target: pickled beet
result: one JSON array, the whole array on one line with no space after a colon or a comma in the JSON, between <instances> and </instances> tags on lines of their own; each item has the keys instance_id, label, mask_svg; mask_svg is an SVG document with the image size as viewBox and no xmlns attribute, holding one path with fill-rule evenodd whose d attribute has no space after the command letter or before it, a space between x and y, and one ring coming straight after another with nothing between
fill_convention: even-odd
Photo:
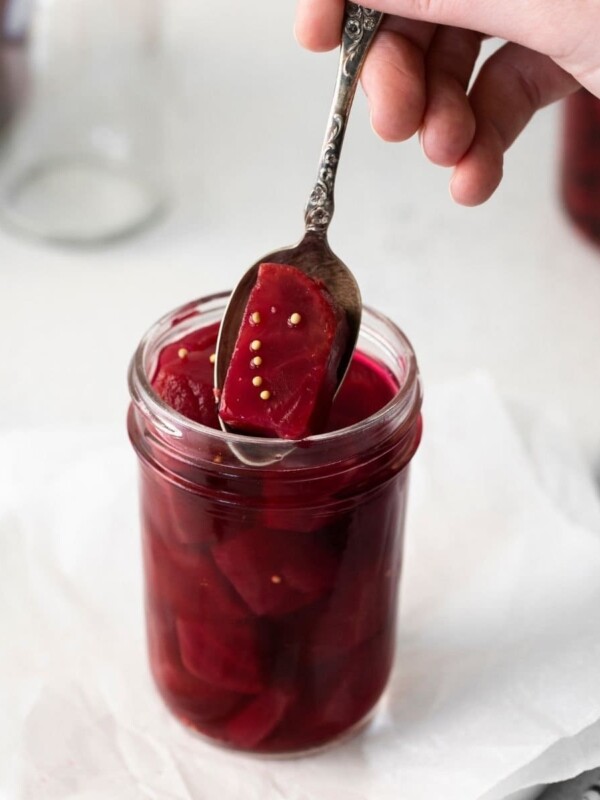
<instances>
[{"instance_id":1,"label":"pickled beet","mask_svg":"<svg viewBox=\"0 0 600 800\"><path fill-rule=\"evenodd\" d=\"M148 606L148 641L151 666L154 678L168 704L177 714L193 724L205 724L229 715L247 700L247 695L231 691L200 679L187 670L182 663L175 625L169 614L161 610L160 605L153 602L150 591Z\"/></svg>"},{"instance_id":2,"label":"pickled beet","mask_svg":"<svg viewBox=\"0 0 600 800\"><path fill-rule=\"evenodd\" d=\"M298 479L293 493L281 495L281 482L276 471L257 473L247 495L241 495L224 464L223 474L194 484L142 469L142 489L150 654L155 681L166 702L183 722L227 746L264 753L295 752L313 748L342 734L365 718L383 691L391 668L402 545L400 529L406 494L406 479L399 473L419 442L416 424L392 463L385 453L380 458L390 469L374 487L371 475L376 463L359 464L351 447L344 469L321 481L316 499L312 484ZM169 403L169 378L175 376L192 394L177 395L180 411L195 420L217 429L216 409L198 398L212 396L212 354L216 343L217 325L172 341L160 354L152 382L155 390ZM326 431L347 427L382 409L398 391L397 382L383 365L358 351L323 425ZM308 307L298 305L293 311L306 316ZM266 336L260 354L267 359ZM219 515L213 510L217 500L222 504Z\"/></svg>"},{"instance_id":3,"label":"pickled beet","mask_svg":"<svg viewBox=\"0 0 600 800\"><path fill-rule=\"evenodd\" d=\"M275 687L264 692L252 700L240 711L231 717L226 726L224 735L227 742L240 748L247 749L255 747L273 731L282 719L293 698L291 692Z\"/></svg>"},{"instance_id":4,"label":"pickled beet","mask_svg":"<svg viewBox=\"0 0 600 800\"><path fill-rule=\"evenodd\" d=\"M214 686L246 694L258 693L266 688L264 671L262 665L261 645L258 626L254 619L244 620L211 619L195 620L178 618L176 622L177 633L182 661L189 673Z\"/></svg>"},{"instance_id":5,"label":"pickled beet","mask_svg":"<svg viewBox=\"0 0 600 800\"><path fill-rule=\"evenodd\" d=\"M217 541L222 524L216 517L216 510L214 501L173 483L165 483L157 484L144 474L149 480L142 480L142 496L147 522L168 543L174 545L189 545L207 549Z\"/></svg>"},{"instance_id":6,"label":"pickled beet","mask_svg":"<svg viewBox=\"0 0 600 800\"><path fill-rule=\"evenodd\" d=\"M324 430L338 381L338 371L346 344L347 326L344 316L323 284L293 267L279 264L262 264L259 268L257 281L250 294L223 387L219 410L222 420L233 429L251 434L289 439L300 439Z\"/></svg>"},{"instance_id":7,"label":"pickled beet","mask_svg":"<svg viewBox=\"0 0 600 800\"><path fill-rule=\"evenodd\" d=\"M213 366L209 358L215 351L219 328L218 324L183 337L162 349L152 384L154 390L164 401L185 416L215 429L219 428L213 391ZM326 431L335 431L357 423L371 416L385 406L399 390L393 377L386 367L359 351L355 351L349 370L329 409L325 427ZM173 405L169 392L170 388L168 378L171 374L178 378L189 378L189 382L200 389L197 395L207 398L209 394L212 399L209 411L200 419L201 412L197 398L192 402L188 394L180 401L176 398ZM177 354L186 349L189 353L183 358ZM183 400L189 400L190 414Z\"/></svg>"},{"instance_id":8,"label":"pickled beet","mask_svg":"<svg viewBox=\"0 0 600 800\"><path fill-rule=\"evenodd\" d=\"M213 364L210 357L214 353L219 324L194 332L163 348L159 356L158 364L152 382L153 387L162 400L178 412L192 420L214 428L218 428L217 408L213 391Z\"/></svg>"},{"instance_id":9,"label":"pickled beet","mask_svg":"<svg viewBox=\"0 0 600 800\"><path fill-rule=\"evenodd\" d=\"M215 564L211 555L192 547L167 546L160 535L150 532L144 543L144 555L146 571L155 596L167 605L172 613L186 616L194 620L201 620L210 617L225 617L229 619L241 619L250 616L249 608Z\"/></svg>"},{"instance_id":10,"label":"pickled beet","mask_svg":"<svg viewBox=\"0 0 600 800\"><path fill-rule=\"evenodd\" d=\"M216 546L213 551L216 563L255 614L275 616L289 613L316 600L333 586L337 569L337 562L332 552L320 542L317 535L300 533L290 536L282 531L263 529L248 530Z\"/></svg>"},{"instance_id":11,"label":"pickled beet","mask_svg":"<svg viewBox=\"0 0 600 800\"><path fill-rule=\"evenodd\" d=\"M310 749L332 740L349 730L366 716L380 697L388 680L393 660L393 632L388 628L352 651L352 657L340 656L336 659L313 662L313 669L306 668L300 679L298 694L288 708L283 722L259 748L266 752L276 746L282 749Z\"/></svg>"}]
</instances>

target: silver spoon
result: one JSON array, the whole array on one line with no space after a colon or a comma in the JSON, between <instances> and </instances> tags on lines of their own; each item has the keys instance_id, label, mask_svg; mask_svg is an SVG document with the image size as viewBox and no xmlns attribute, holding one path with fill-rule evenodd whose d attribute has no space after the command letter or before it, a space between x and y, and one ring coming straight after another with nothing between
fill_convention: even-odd
<instances>
[{"instance_id":1,"label":"silver spoon","mask_svg":"<svg viewBox=\"0 0 600 800\"><path fill-rule=\"evenodd\" d=\"M317 181L310 195L305 211L305 235L297 246L274 251L262 257L244 274L231 296L224 315L217 343L214 379L216 388L222 388L238 334L249 295L256 281L259 265L266 262L291 265L322 281L346 316L349 331L346 346L338 372L338 387L342 381L349 366L359 333L362 305L359 288L354 277L348 268L332 251L327 240L327 232L334 213L334 188L338 164L347 124L361 69L370 46L384 14L347 1L345 9L339 67L335 91L320 159ZM228 427L220 420L221 427L227 431Z\"/></svg>"}]
</instances>

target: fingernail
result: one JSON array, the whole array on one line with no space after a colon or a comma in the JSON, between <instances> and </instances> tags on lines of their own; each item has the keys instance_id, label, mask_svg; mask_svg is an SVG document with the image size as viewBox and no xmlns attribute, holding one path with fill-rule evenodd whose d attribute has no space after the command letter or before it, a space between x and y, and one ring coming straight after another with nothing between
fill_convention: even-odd
<instances>
[{"instance_id":1,"label":"fingernail","mask_svg":"<svg viewBox=\"0 0 600 800\"><path fill-rule=\"evenodd\" d=\"M453 185L454 184L456 175L454 173L449 183L449 193L451 198L453 202L457 203L457 201L455 197L454 198Z\"/></svg>"},{"instance_id":2,"label":"fingernail","mask_svg":"<svg viewBox=\"0 0 600 800\"><path fill-rule=\"evenodd\" d=\"M422 152L425 157L429 159L429 157L426 149L424 140L425 136L425 130L422 126L418 131L418 139Z\"/></svg>"},{"instance_id":3,"label":"fingernail","mask_svg":"<svg viewBox=\"0 0 600 800\"><path fill-rule=\"evenodd\" d=\"M370 126L373 132L377 135L378 135L373 122L373 112L369 107L369 118Z\"/></svg>"}]
</instances>

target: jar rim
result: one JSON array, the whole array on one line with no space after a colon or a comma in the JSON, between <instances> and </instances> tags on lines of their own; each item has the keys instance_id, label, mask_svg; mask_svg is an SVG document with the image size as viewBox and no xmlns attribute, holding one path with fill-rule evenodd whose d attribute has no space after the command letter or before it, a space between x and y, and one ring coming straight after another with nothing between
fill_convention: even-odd
<instances>
[{"instance_id":1,"label":"jar rim","mask_svg":"<svg viewBox=\"0 0 600 800\"><path fill-rule=\"evenodd\" d=\"M406 375L398 391L385 406L367 418L347 427L297 440L260 437L234 433L212 428L187 418L162 400L151 385L151 379L146 370L147 353L163 330L172 330L175 325L197 314L201 317L205 307L217 308L216 304L221 303L223 312L231 292L225 291L202 297L188 302L168 312L156 321L143 335L132 357L128 372L128 386L133 403L167 434L180 438L185 434L202 436L204 440L210 438L222 445L234 447L257 447L264 453L288 452L297 448L332 446L349 437L360 436L391 421L400 427L421 404L422 394L416 355L410 341L396 324L385 315L367 306L363 306L363 324L370 319L383 325L402 345L406 359Z\"/></svg>"}]
</instances>

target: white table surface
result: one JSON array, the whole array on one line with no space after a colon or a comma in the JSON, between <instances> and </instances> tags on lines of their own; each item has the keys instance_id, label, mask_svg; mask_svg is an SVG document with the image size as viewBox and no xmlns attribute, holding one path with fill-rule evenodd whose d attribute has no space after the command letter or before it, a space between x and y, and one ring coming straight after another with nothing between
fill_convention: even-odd
<instances>
[{"instance_id":1,"label":"white table surface","mask_svg":"<svg viewBox=\"0 0 600 800\"><path fill-rule=\"evenodd\" d=\"M232 286L244 267L272 247L294 242L301 232L302 208L313 180L334 76L336 55L310 55L299 48L292 35L294 4L290 1L261 7L223 4L173 0L168 23L171 66L166 147L172 197L172 211L164 222L137 238L99 250L64 250L43 246L0 232L0 424L5 428L97 424L123 428L127 397L125 376L128 360L142 332L163 312L188 299ZM392 316L408 333L419 355L425 384L483 367L493 373L505 395L536 409L551 409L566 417L591 461L600 455L600 378L598 347L600 340L600 254L576 235L562 215L556 193L559 111L543 111L508 154L504 184L491 202L478 210L455 207L447 192L448 173L427 163L415 141L401 145L384 144L371 133L365 99L358 98L339 175L336 218L331 229L331 243L357 274L366 301Z\"/></svg>"}]
</instances>

